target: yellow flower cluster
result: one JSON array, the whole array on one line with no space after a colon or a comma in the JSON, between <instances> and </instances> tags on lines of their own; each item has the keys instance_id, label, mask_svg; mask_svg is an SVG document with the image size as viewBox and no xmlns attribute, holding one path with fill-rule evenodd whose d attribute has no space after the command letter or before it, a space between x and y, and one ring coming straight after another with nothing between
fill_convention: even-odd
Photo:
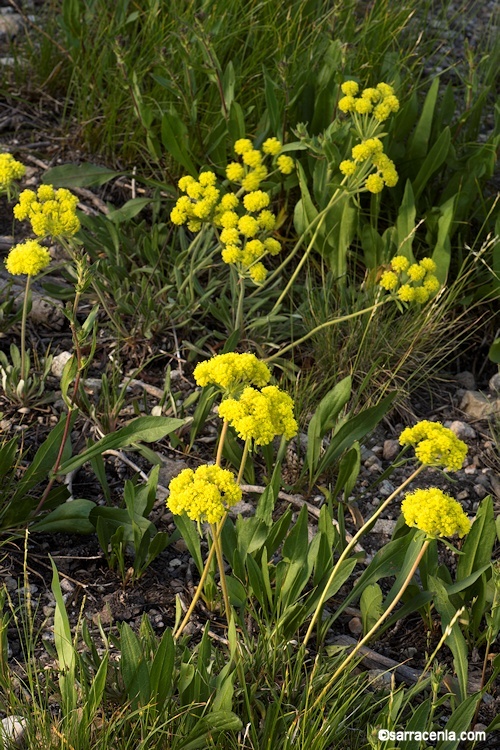
<instances>
[{"instance_id":1,"label":"yellow flower cluster","mask_svg":"<svg viewBox=\"0 0 500 750\"><path fill-rule=\"evenodd\" d=\"M187 224L188 230L198 232L206 222L220 230L221 255L224 263L236 265L240 277L249 279L260 285L265 279L268 272L262 261L266 255L277 255L281 250L281 243L269 235L276 227L276 215L269 209L270 197L268 193L259 189L261 181L267 177L269 172L263 161L268 156L272 157L278 170L287 175L294 169L293 159L281 153L282 145L278 139L273 137L264 142L261 150L254 149L251 140L245 138L237 140L234 146L235 153L241 157L241 162L233 162L226 167L226 175L229 181L242 185L238 193L227 193L220 198L221 191L216 187L217 179L213 172L207 171L200 174L198 181L190 176L182 177L177 185L184 194L177 201L170 215L172 222L178 225ZM241 192L246 193L241 202L238 196Z\"/></svg>"},{"instance_id":2,"label":"yellow flower cluster","mask_svg":"<svg viewBox=\"0 0 500 750\"><path fill-rule=\"evenodd\" d=\"M359 85L354 81L347 81L342 84L341 88L342 92L345 96L341 98L338 104L340 110L345 113L352 113L355 115L370 115L379 122L387 120L391 113L399 111L399 101L395 95L393 87L385 83L381 82L374 88L367 88L362 91L360 96L356 99L359 89Z\"/></svg>"},{"instance_id":3,"label":"yellow flower cluster","mask_svg":"<svg viewBox=\"0 0 500 750\"><path fill-rule=\"evenodd\" d=\"M426 489L418 489L412 493L407 494L401 505L401 509L406 523L410 527L414 526L435 537L450 537L456 534L462 537L470 531L471 524L460 504L453 498L437 488L430 488Z\"/></svg>"},{"instance_id":4,"label":"yellow flower cluster","mask_svg":"<svg viewBox=\"0 0 500 750\"><path fill-rule=\"evenodd\" d=\"M266 386L259 391L251 387L245 387L239 399L228 398L223 401L219 408L219 415L233 426L240 438L244 440L252 439L258 445L265 445L269 443L278 435L284 435L287 440L297 434L298 427L293 415L293 401L289 395L275 386Z\"/></svg>"},{"instance_id":5,"label":"yellow flower cluster","mask_svg":"<svg viewBox=\"0 0 500 750\"><path fill-rule=\"evenodd\" d=\"M14 159L12 155L8 153L0 153L0 192L5 192L10 196L10 189L15 180L21 179L24 175L26 171L25 166L21 163Z\"/></svg>"},{"instance_id":6,"label":"yellow flower cluster","mask_svg":"<svg viewBox=\"0 0 500 750\"><path fill-rule=\"evenodd\" d=\"M399 441L402 446L414 446L416 456L422 464L434 466L442 466L451 471L456 471L461 468L468 449L467 445L462 441L449 429L437 422L423 420L411 428L407 428L401 433Z\"/></svg>"},{"instance_id":7,"label":"yellow flower cluster","mask_svg":"<svg viewBox=\"0 0 500 750\"><path fill-rule=\"evenodd\" d=\"M346 176L350 176L355 175L360 165L370 160L370 164L376 168L376 172L369 175L366 179L364 186L371 193L380 193L384 186L393 187L398 183L398 175L394 163L383 151L383 145L378 136L366 139L352 148L352 159L342 161L339 166L340 171Z\"/></svg>"},{"instance_id":8,"label":"yellow flower cluster","mask_svg":"<svg viewBox=\"0 0 500 750\"><path fill-rule=\"evenodd\" d=\"M209 360L198 364L194 371L194 378L198 386L215 385L227 393L232 393L243 385L254 385L258 387L266 386L272 376L266 364L260 360L252 353L227 353L214 356Z\"/></svg>"},{"instance_id":9,"label":"yellow flower cluster","mask_svg":"<svg viewBox=\"0 0 500 750\"><path fill-rule=\"evenodd\" d=\"M395 256L391 261L391 269L384 272L380 279L380 286L387 291L393 291L397 290L396 295L402 302L416 302L422 304L428 301L430 297L440 289L440 282L434 274L436 270L436 264L431 258L425 257L418 263L411 264L405 256ZM402 283L402 275L406 275L406 280Z\"/></svg>"},{"instance_id":10,"label":"yellow flower cluster","mask_svg":"<svg viewBox=\"0 0 500 750\"><path fill-rule=\"evenodd\" d=\"M50 256L48 250L35 240L29 240L21 244L14 246L10 251L5 261L5 265L8 272L13 275L23 275L34 276L41 272L50 263Z\"/></svg>"},{"instance_id":11,"label":"yellow flower cluster","mask_svg":"<svg viewBox=\"0 0 500 750\"><path fill-rule=\"evenodd\" d=\"M170 494L167 500L167 505L173 514L178 515L185 513L190 519L200 522L206 521L213 524L221 520L227 509L241 500L242 492L232 473L215 465L203 465L194 470L185 468L178 476L171 480L169 486Z\"/></svg>"},{"instance_id":12,"label":"yellow flower cluster","mask_svg":"<svg viewBox=\"0 0 500 750\"><path fill-rule=\"evenodd\" d=\"M36 192L29 190L25 190L20 194L19 202L14 208L14 216L19 220L29 219L34 233L40 237L50 236L55 237L74 235L80 228L80 222L76 214L76 207L79 199L67 189L61 188L56 190L50 185L41 185Z\"/></svg>"}]
</instances>

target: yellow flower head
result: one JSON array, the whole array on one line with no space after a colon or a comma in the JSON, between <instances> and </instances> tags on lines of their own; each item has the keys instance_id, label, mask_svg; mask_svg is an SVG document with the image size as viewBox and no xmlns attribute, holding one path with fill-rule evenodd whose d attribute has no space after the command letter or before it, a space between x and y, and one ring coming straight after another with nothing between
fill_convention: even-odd
<instances>
[{"instance_id":1,"label":"yellow flower head","mask_svg":"<svg viewBox=\"0 0 500 750\"><path fill-rule=\"evenodd\" d=\"M265 251L265 247L263 243L259 240L251 240L246 243L245 250L249 257L251 262L258 259L262 256Z\"/></svg>"},{"instance_id":2,"label":"yellow flower head","mask_svg":"<svg viewBox=\"0 0 500 750\"><path fill-rule=\"evenodd\" d=\"M339 164L339 169L344 175L349 176L353 175L356 170L356 162L349 160L344 160Z\"/></svg>"},{"instance_id":3,"label":"yellow flower head","mask_svg":"<svg viewBox=\"0 0 500 750\"><path fill-rule=\"evenodd\" d=\"M199 182L202 187L215 186L217 179L215 174L211 171L207 171L199 174Z\"/></svg>"},{"instance_id":4,"label":"yellow flower head","mask_svg":"<svg viewBox=\"0 0 500 750\"><path fill-rule=\"evenodd\" d=\"M33 232L40 237L50 236L54 237L74 235L80 228L80 222L76 214L76 207L79 199L68 190L63 188L55 190L51 185L43 185L38 188L37 194L30 190L23 191L19 197L19 202L14 208L14 216L19 220L29 219Z\"/></svg>"},{"instance_id":5,"label":"yellow flower head","mask_svg":"<svg viewBox=\"0 0 500 750\"><path fill-rule=\"evenodd\" d=\"M280 172L286 175L291 174L294 168L294 163L293 159L289 156L285 155L280 155L277 160L277 166Z\"/></svg>"},{"instance_id":6,"label":"yellow flower head","mask_svg":"<svg viewBox=\"0 0 500 750\"><path fill-rule=\"evenodd\" d=\"M449 429L437 422L423 420L412 428L406 428L401 434L399 440L401 445L410 445L415 447L415 454L419 461L425 465L442 466L451 471L455 471L461 468L468 449L466 444L462 441Z\"/></svg>"},{"instance_id":7,"label":"yellow flower head","mask_svg":"<svg viewBox=\"0 0 500 750\"><path fill-rule=\"evenodd\" d=\"M379 175L375 174L370 174L366 180L365 185L366 189L370 192L375 194L381 192L384 186L383 179Z\"/></svg>"},{"instance_id":8,"label":"yellow flower head","mask_svg":"<svg viewBox=\"0 0 500 750\"><path fill-rule=\"evenodd\" d=\"M462 537L470 531L471 524L460 504L455 499L436 488L418 489L412 493L407 494L401 505L401 509L406 523L409 527L416 527L434 537L450 537L456 534Z\"/></svg>"},{"instance_id":9,"label":"yellow flower head","mask_svg":"<svg viewBox=\"0 0 500 750\"><path fill-rule=\"evenodd\" d=\"M341 86L341 91L347 96L354 97L358 94L359 87L358 83L352 80L344 82Z\"/></svg>"},{"instance_id":10,"label":"yellow flower head","mask_svg":"<svg viewBox=\"0 0 500 750\"><path fill-rule=\"evenodd\" d=\"M387 97L394 95L394 91L393 87L383 82L382 82L377 85L377 89L384 98Z\"/></svg>"},{"instance_id":11,"label":"yellow flower head","mask_svg":"<svg viewBox=\"0 0 500 750\"><path fill-rule=\"evenodd\" d=\"M6 192L9 196L11 186L13 185L14 181L20 179L24 176L26 169L24 165L13 158L12 154L6 153L0 153L0 192Z\"/></svg>"},{"instance_id":12,"label":"yellow flower head","mask_svg":"<svg viewBox=\"0 0 500 750\"><path fill-rule=\"evenodd\" d=\"M260 391L250 387L244 389L239 399L230 398L223 400L219 408L219 415L230 423L243 440L253 439L256 445L264 445L270 443L277 435L284 435L287 440L297 434L298 428L297 423L293 416L293 401L289 395L275 386L266 386Z\"/></svg>"},{"instance_id":13,"label":"yellow flower head","mask_svg":"<svg viewBox=\"0 0 500 750\"><path fill-rule=\"evenodd\" d=\"M237 162L233 162L228 164L226 168L226 175L228 179L232 182L240 182L245 175L245 171L244 166Z\"/></svg>"},{"instance_id":14,"label":"yellow flower head","mask_svg":"<svg viewBox=\"0 0 500 750\"><path fill-rule=\"evenodd\" d=\"M338 103L338 106L341 111L345 113L350 112L355 110L355 106L356 102L355 97L348 95L340 99Z\"/></svg>"},{"instance_id":15,"label":"yellow flower head","mask_svg":"<svg viewBox=\"0 0 500 750\"><path fill-rule=\"evenodd\" d=\"M227 264L233 264L241 261L241 249L234 245L228 245L222 249L221 254L222 260Z\"/></svg>"},{"instance_id":16,"label":"yellow flower head","mask_svg":"<svg viewBox=\"0 0 500 750\"><path fill-rule=\"evenodd\" d=\"M5 261L5 265L8 272L13 275L22 275L35 276L48 266L50 259L49 251L36 240L29 240L21 244L14 246L10 251Z\"/></svg>"},{"instance_id":17,"label":"yellow flower head","mask_svg":"<svg viewBox=\"0 0 500 750\"><path fill-rule=\"evenodd\" d=\"M222 212L225 211L232 210L239 205L239 200L237 196L232 193L228 193L222 197L220 203L218 207Z\"/></svg>"},{"instance_id":18,"label":"yellow flower head","mask_svg":"<svg viewBox=\"0 0 500 750\"><path fill-rule=\"evenodd\" d=\"M220 239L221 243L226 244L238 245L241 242L239 233L237 228L230 227L232 228L224 228L220 235Z\"/></svg>"},{"instance_id":19,"label":"yellow flower head","mask_svg":"<svg viewBox=\"0 0 500 750\"><path fill-rule=\"evenodd\" d=\"M243 203L246 210L250 212L257 212L265 208L269 205L270 201L269 195L261 190L257 190L249 193L243 197Z\"/></svg>"},{"instance_id":20,"label":"yellow flower head","mask_svg":"<svg viewBox=\"0 0 500 750\"><path fill-rule=\"evenodd\" d=\"M239 230L244 236L248 237L252 237L256 235L259 230L259 225L256 219L248 215L244 215L239 219L238 226Z\"/></svg>"},{"instance_id":21,"label":"yellow flower head","mask_svg":"<svg viewBox=\"0 0 500 750\"><path fill-rule=\"evenodd\" d=\"M415 289L408 284L404 284L398 289L397 295L400 300L404 302L413 302L415 299Z\"/></svg>"},{"instance_id":22,"label":"yellow flower head","mask_svg":"<svg viewBox=\"0 0 500 750\"><path fill-rule=\"evenodd\" d=\"M220 226L227 229L237 227L238 221L238 216L236 212L228 210L223 213L220 217Z\"/></svg>"},{"instance_id":23,"label":"yellow flower head","mask_svg":"<svg viewBox=\"0 0 500 750\"><path fill-rule=\"evenodd\" d=\"M435 262L429 257L424 257L418 264L428 272L432 274L433 273L437 270L437 266Z\"/></svg>"},{"instance_id":24,"label":"yellow flower head","mask_svg":"<svg viewBox=\"0 0 500 750\"><path fill-rule=\"evenodd\" d=\"M368 114L373 110L373 105L369 98L360 98L355 100L355 111L360 114Z\"/></svg>"},{"instance_id":25,"label":"yellow flower head","mask_svg":"<svg viewBox=\"0 0 500 750\"><path fill-rule=\"evenodd\" d=\"M264 210L259 213L257 220L260 228L264 230L270 231L275 228L276 221L276 217L270 210Z\"/></svg>"},{"instance_id":26,"label":"yellow flower head","mask_svg":"<svg viewBox=\"0 0 500 750\"><path fill-rule=\"evenodd\" d=\"M428 290L424 286L420 286L415 288L415 302L421 304L425 304L428 300L430 295Z\"/></svg>"},{"instance_id":27,"label":"yellow flower head","mask_svg":"<svg viewBox=\"0 0 500 750\"><path fill-rule=\"evenodd\" d=\"M412 264L407 270L408 277L414 282L418 282L423 280L426 274L425 268L418 264Z\"/></svg>"},{"instance_id":28,"label":"yellow flower head","mask_svg":"<svg viewBox=\"0 0 500 750\"><path fill-rule=\"evenodd\" d=\"M279 241L273 238L266 238L263 243L266 250L270 255L278 255L281 251L281 245Z\"/></svg>"},{"instance_id":29,"label":"yellow flower head","mask_svg":"<svg viewBox=\"0 0 500 750\"><path fill-rule=\"evenodd\" d=\"M234 150L236 154L242 155L247 152L253 150L253 145L250 139L243 138L236 141L234 145Z\"/></svg>"},{"instance_id":30,"label":"yellow flower head","mask_svg":"<svg viewBox=\"0 0 500 750\"><path fill-rule=\"evenodd\" d=\"M175 516L184 513L191 519L200 522L216 523L220 521L229 507L236 504L241 500L242 492L232 473L215 465L202 465L195 470L185 469L178 476L171 480L169 486L170 494L167 500L167 506Z\"/></svg>"},{"instance_id":31,"label":"yellow flower head","mask_svg":"<svg viewBox=\"0 0 500 750\"><path fill-rule=\"evenodd\" d=\"M395 289L398 283L398 276L392 271L385 271L382 275L379 283L382 288L388 291L391 291Z\"/></svg>"},{"instance_id":32,"label":"yellow flower head","mask_svg":"<svg viewBox=\"0 0 500 750\"><path fill-rule=\"evenodd\" d=\"M431 274L424 279L423 286L428 292L431 295L437 292L441 286L439 281L437 277Z\"/></svg>"},{"instance_id":33,"label":"yellow flower head","mask_svg":"<svg viewBox=\"0 0 500 750\"><path fill-rule=\"evenodd\" d=\"M252 150L245 151L242 156L243 162L248 166L254 169L262 165L262 155L259 150L251 149Z\"/></svg>"},{"instance_id":34,"label":"yellow flower head","mask_svg":"<svg viewBox=\"0 0 500 750\"><path fill-rule=\"evenodd\" d=\"M263 179L264 180L267 175L267 168L263 165L253 170L249 171L247 175L241 180L242 188L247 192L257 191Z\"/></svg>"},{"instance_id":35,"label":"yellow flower head","mask_svg":"<svg viewBox=\"0 0 500 750\"><path fill-rule=\"evenodd\" d=\"M394 256L391 261L391 266L394 271L398 273L404 272L408 269L410 265L410 261L406 257L402 256Z\"/></svg>"},{"instance_id":36,"label":"yellow flower head","mask_svg":"<svg viewBox=\"0 0 500 750\"><path fill-rule=\"evenodd\" d=\"M265 279L267 275L267 270L262 262L257 262L250 267L249 272L250 277L252 281L257 284L261 284Z\"/></svg>"},{"instance_id":37,"label":"yellow flower head","mask_svg":"<svg viewBox=\"0 0 500 750\"><path fill-rule=\"evenodd\" d=\"M243 385L253 385L259 387L266 385L272 377L269 368L252 353L227 353L225 354L217 355L206 361L198 364L194 371L194 378L198 386L215 385L229 394Z\"/></svg>"},{"instance_id":38,"label":"yellow flower head","mask_svg":"<svg viewBox=\"0 0 500 750\"><path fill-rule=\"evenodd\" d=\"M373 88L367 88L362 91L361 98L367 99L374 103L378 102L381 97L381 93L377 89Z\"/></svg>"},{"instance_id":39,"label":"yellow flower head","mask_svg":"<svg viewBox=\"0 0 500 750\"><path fill-rule=\"evenodd\" d=\"M267 154L274 156L278 155L282 148L282 144L276 137L272 137L265 140L262 146L262 151Z\"/></svg>"}]
</instances>

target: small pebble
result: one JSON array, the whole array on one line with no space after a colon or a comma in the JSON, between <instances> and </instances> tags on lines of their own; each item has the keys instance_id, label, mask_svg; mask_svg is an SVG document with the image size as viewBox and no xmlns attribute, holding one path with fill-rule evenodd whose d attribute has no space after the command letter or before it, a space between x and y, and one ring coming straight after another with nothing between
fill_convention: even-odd
<instances>
[{"instance_id":1,"label":"small pebble","mask_svg":"<svg viewBox=\"0 0 500 750\"><path fill-rule=\"evenodd\" d=\"M384 441L383 450L383 456L384 460L391 461L400 453L401 447L398 440L390 439Z\"/></svg>"},{"instance_id":2,"label":"small pebble","mask_svg":"<svg viewBox=\"0 0 500 750\"><path fill-rule=\"evenodd\" d=\"M455 420L449 424L449 429L460 439L471 438L471 439L476 437L476 431L469 425L465 422L459 420Z\"/></svg>"},{"instance_id":3,"label":"small pebble","mask_svg":"<svg viewBox=\"0 0 500 750\"><path fill-rule=\"evenodd\" d=\"M393 493L395 489L393 484L388 480L382 480L378 486L378 490L380 494L387 497Z\"/></svg>"},{"instance_id":4,"label":"small pebble","mask_svg":"<svg viewBox=\"0 0 500 750\"><path fill-rule=\"evenodd\" d=\"M481 499L483 499L488 493L486 489L483 484L477 483L475 483L473 488L476 495Z\"/></svg>"},{"instance_id":5,"label":"small pebble","mask_svg":"<svg viewBox=\"0 0 500 750\"><path fill-rule=\"evenodd\" d=\"M23 741L27 726L26 719L20 716L13 715L5 717L1 722L0 730L2 741L5 745L12 744L19 747Z\"/></svg>"},{"instance_id":6,"label":"small pebble","mask_svg":"<svg viewBox=\"0 0 500 750\"><path fill-rule=\"evenodd\" d=\"M474 475L477 471L477 467L473 465L471 466L466 466L464 470L464 473L468 475Z\"/></svg>"},{"instance_id":7,"label":"small pebble","mask_svg":"<svg viewBox=\"0 0 500 750\"><path fill-rule=\"evenodd\" d=\"M468 490L464 490L457 494L456 499L459 501L463 501L469 498L469 494Z\"/></svg>"},{"instance_id":8,"label":"small pebble","mask_svg":"<svg viewBox=\"0 0 500 750\"><path fill-rule=\"evenodd\" d=\"M361 619L358 617L354 617L349 621L348 625L350 632L354 634L359 634L361 633L363 629Z\"/></svg>"}]
</instances>

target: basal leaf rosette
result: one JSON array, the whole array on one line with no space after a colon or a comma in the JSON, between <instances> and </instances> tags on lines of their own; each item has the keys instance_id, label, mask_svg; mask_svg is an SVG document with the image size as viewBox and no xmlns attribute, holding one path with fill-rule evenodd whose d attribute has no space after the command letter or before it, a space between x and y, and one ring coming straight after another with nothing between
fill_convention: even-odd
<instances>
[{"instance_id":1,"label":"basal leaf rosette","mask_svg":"<svg viewBox=\"0 0 500 750\"><path fill-rule=\"evenodd\" d=\"M34 234L40 237L50 236L54 238L72 236L80 230L80 222L76 213L76 207L78 203L78 198L65 188L55 189L50 185L41 185L36 192L32 190L24 190L19 197L19 202L13 210L15 218L19 220L29 220Z\"/></svg>"},{"instance_id":2,"label":"basal leaf rosette","mask_svg":"<svg viewBox=\"0 0 500 750\"><path fill-rule=\"evenodd\" d=\"M167 500L167 506L174 515L180 515L184 513L192 520L214 524L219 522L230 507L241 501L242 492L232 472L215 465L203 465L194 470L185 468L178 476L171 480L169 487L170 494Z\"/></svg>"},{"instance_id":3,"label":"basal leaf rosette","mask_svg":"<svg viewBox=\"0 0 500 750\"><path fill-rule=\"evenodd\" d=\"M255 148L250 139L244 138L235 141L234 150L238 160L228 164L225 171L227 179L224 183L218 184L217 177L213 171L201 172L197 180L191 176L184 176L179 180L178 187L182 193L171 212L170 217L173 223L179 226L185 224L190 231L198 232L205 226L211 226L216 229L220 243L222 260L229 265L234 265L240 278L249 278L257 285L262 284L268 273L263 261L267 255L277 255L281 250L281 243L272 236L276 227L277 217L270 209L271 199L269 193L260 189L262 181L275 172L290 174L294 168L294 160L285 154L280 153L283 147L280 141L274 137L266 140L260 150Z\"/></svg>"},{"instance_id":4,"label":"basal leaf rosette","mask_svg":"<svg viewBox=\"0 0 500 750\"><path fill-rule=\"evenodd\" d=\"M438 279L434 274L437 268L436 263L428 256L416 263L411 264L405 256L395 256L391 261L389 270L384 271L381 275L379 283L382 288L392 293L400 302L425 304L439 289L441 285Z\"/></svg>"},{"instance_id":5,"label":"basal leaf rosette","mask_svg":"<svg viewBox=\"0 0 500 750\"><path fill-rule=\"evenodd\" d=\"M462 466L468 449L467 445L450 430L439 423L423 420L413 427L406 428L400 435L399 441L402 446L414 446L416 458L423 464L431 466L441 466L451 471L458 471Z\"/></svg>"},{"instance_id":6,"label":"basal leaf rosette","mask_svg":"<svg viewBox=\"0 0 500 750\"><path fill-rule=\"evenodd\" d=\"M275 386L266 386L260 390L250 387L244 388L239 399L229 398L223 400L219 407L219 416L228 421L240 438L246 441L251 440L257 445L267 445L277 436L283 435L286 439L290 439L297 434L298 426L293 414L293 400L289 395Z\"/></svg>"},{"instance_id":7,"label":"basal leaf rosette","mask_svg":"<svg viewBox=\"0 0 500 750\"><path fill-rule=\"evenodd\" d=\"M471 524L460 503L436 487L427 489L418 489L406 495L402 503L401 508L406 524L411 527L416 527L433 537L451 537L457 535L461 537L469 533Z\"/></svg>"},{"instance_id":8,"label":"basal leaf rosette","mask_svg":"<svg viewBox=\"0 0 500 750\"><path fill-rule=\"evenodd\" d=\"M194 370L194 378L197 384L202 387L213 385L222 390L226 395L230 395L245 385L253 385L259 387L265 386L271 378L271 373L266 364L251 353L232 353L216 355L209 360L199 363Z\"/></svg>"}]
</instances>

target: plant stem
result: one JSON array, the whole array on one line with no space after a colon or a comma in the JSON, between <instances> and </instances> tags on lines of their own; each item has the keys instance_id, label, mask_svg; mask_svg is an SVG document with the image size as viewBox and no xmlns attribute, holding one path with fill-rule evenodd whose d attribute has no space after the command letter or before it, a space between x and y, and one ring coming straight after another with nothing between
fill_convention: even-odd
<instances>
[{"instance_id":1,"label":"plant stem","mask_svg":"<svg viewBox=\"0 0 500 750\"><path fill-rule=\"evenodd\" d=\"M245 442L239 470L237 480L237 484L240 485L242 481L245 466L248 455L251 442L251 438L248 438Z\"/></svg>"},{"instance_id":2,"label":"plant stem","mask_svg":"<svg viewBox=\"0 0 500 750\"><path fill-rule=\"evenodd\" d=\"M173 634L173 638L177 639L181 634L186 626L199 599L203 590L210 568L211 563L216 549L214 544L212 544L199 582L192 600L182 622Z\"/></svg>"},{"instance_id":3,"label":"plant stem","mask_svg":"<svg viewBox=\"0 0 500 750\"><path fill-rule=\"evenodd\" d=\"M394 600L366 635L358 642L353 650L337 669L310 708L314 709L324 698L330 688L335 682L338 677L359 651L371 638L385 619L389 616L399 601L414 575L427 548L431 540L426 539L413 565Z\"/></svg>"},{"instance_id":4,"label":"plant stem","mask_svg":"<svg viewBox=\"0 0 500 750\"><path fill-rule=\"evenodd\" d=\"M381 504L370 518L357 532L341 554L334 567L317 605L313 616L303 641L303 646L305 646L310 638L314 627L320 615L323 606L326 600L328 591L342 563L354 547L360 538L371 526L373 522L401 491L412 482L425 467L422 463L382 504Z\"/></svg>"},{"instance_id":5,"label":"plant stem","mask_svg":"<svg viewBox=\"0 0 500 750\"><path fill-rule=\"evenodd\" d=\"M236 313L235 326L235 330L239 331L241 335L244 333L244 322L243 309L245 293L245 280L243 277L239 277L238 281L239 289L238 301Z\"/></svg>"},{"instance_id":6,"label":"plant stem","mask_svg":"<svg viewBox=\"0 0 500 750\"><path fill-rule=\"evenodd\" d=\"M26 386L27 373L25 377L26 353L26 327L28 310L30 285L31 281L31 278L28 274L26 282L26 286L23 304L21 327L21 378Z\"/></svg>"},{"instance_id":7,"label":"plant stem","mask_svg":"<svg viewBox=\"0 0 500 750\"><path fill-rule=\"evenodd\" d=\"M229 625L231 618L231 611L224 566L224 561L220 537L219 525L211 524L211 528L213 543L215 549L219 571L221 588L222 590L227 623Z\"/></svg>"},{"instance_id":8,"label":"plant stem","mask_svg":"<svg viewBox=\"0 0 500 750\"><path fill-rule=\"evenodd\" d=\"M265 358L265 362L273 361L291 349L303 343L316 333L325 328L354 318L376 309L392 299L392 298L388 296L383 300L374 305L364 309L323 323L316 327L297 341L293 342L269 357Z\"/></svg>"},{"instance_id":9,"label":"plant stem","mask_svg":"<svg viewBox=\"0 0 500 750\"><path fill-rule=\"evenodd\" d=\"M221 465L222 455L225 439L229 425L229 422L226 420L224 420L221 431L220 435L216 458L216 465L219 466Z\"/></svg>"}]
</instances>

